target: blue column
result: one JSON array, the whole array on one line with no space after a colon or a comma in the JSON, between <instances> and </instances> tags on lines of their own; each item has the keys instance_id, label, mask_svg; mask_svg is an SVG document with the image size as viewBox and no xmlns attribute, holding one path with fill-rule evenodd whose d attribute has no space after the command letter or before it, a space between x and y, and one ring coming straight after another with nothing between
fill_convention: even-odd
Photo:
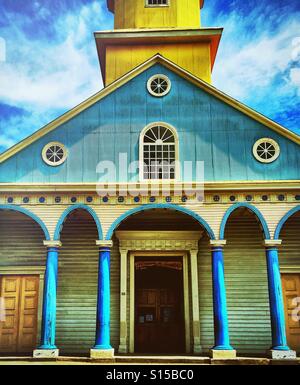
<instances>
[{"instance_id":1,"label":"blue column","mask_svg":"<svg viewBox=\"0 0 300 385\"><path fill-rule=\"evenodd\" d=\"M99 254L98 286L97 311L96 334L96 340L95 344L94 349L104 350L108 350L112 349L110 342L110 249L112 242L106 244L102 241L103 246L101 246L100 240L99 242L100 247Z\"/></svg>"},{"instance_id":2,"label":"blue column","mask_svg":"<svg viewBox=\"0 0 300 385\"><path fill-rule=\"evenodd\" d=\"M55 345L56 319L56 308L57 286L58 260L58 247L49 246L47 250L47 255L46 270L44 284L43 312L42 315L41 343L38 349L57 349Z\"/></svg>"},{"instance_id":3,"label":"blue column","mask_svg":"<svg viewBox=\"0 0 300 385\"><path fill-rule=\"evenodd\" d=\"M279 266L278 253L278 247L266 247L266 257L267 261L268 281L269 291L270 311L271 318L272 338L272 350L286 351L291 349L287 345L286 331L285 326L284 306L281 282L280 270Z\"/></svg>"},{"instance_id":4,"label":"blue column","mask_svg":"<svg viewBox=\"0 0 300 385\"><path fill-rule=\"evenodd\" d=\"M212 268L213 290L213 298L214 320L215 345L213 350L234 350L230 345L228 322L227 309L226 292L224 272L223 246L212 246Z\"/></svg>"}]
</instances>

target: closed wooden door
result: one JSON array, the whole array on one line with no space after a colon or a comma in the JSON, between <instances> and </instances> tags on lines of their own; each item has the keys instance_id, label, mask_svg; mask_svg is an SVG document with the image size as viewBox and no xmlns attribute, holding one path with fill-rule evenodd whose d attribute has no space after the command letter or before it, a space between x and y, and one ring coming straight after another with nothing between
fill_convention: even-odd
<instances>
[{"instance_id":1,"label":"closed wooden door","mask_svg":"<svg viewBox=\"0 0 300 385\"><path fill-rule=\"evenodd\" d=\"M0 353L20 353L31 352L36 345L37 333L38 300L39 286L39 276L0 276L0 292L2 308L1 311L2 313L0 323Z\"/></svg>"},{"instance_id":2,"label":"closed wooden door","mask_svg":"<svg viewBox=\"0 0 300 385\"><path fill-rule=\"evenodd\" d=\"M300 274L282 274L282 283L284 299L285 311L286 324L286 328L288 343L290 348L299 352L300 350Z\"/></svg>"},{"instance_id":3,"label":"closed wooden door","mask_svg":"<svg viewBox=\"0 0 300 385\"><path fill-rule=\"evenodd\" d=\"M179 353L184 351L183 340L184 332L182 314L180 306L180 301L175 289L141 289L137 291L136 324L136 352L145 353Z\"/></svg>"}]
</instances>

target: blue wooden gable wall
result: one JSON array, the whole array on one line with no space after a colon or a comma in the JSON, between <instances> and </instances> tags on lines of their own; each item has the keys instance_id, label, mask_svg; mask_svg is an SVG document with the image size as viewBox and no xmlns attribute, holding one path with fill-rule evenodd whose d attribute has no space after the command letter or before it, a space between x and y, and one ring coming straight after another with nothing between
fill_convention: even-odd
<instances>
[{"instance_id":1,"label":"blue wooden gable wall","mask_svg":"<svg viewBox=\"0 0 300 385\"><path fill-rule=\"evenodd\" d=\"M180 146L180 161L205 161L205 181L261 180L287 180L300 179L300 149L298 145L205 92L160 64L156 64L120 88L56 129L7 160L0 165L0 182L54 183L96 182L99 177L96 172L97 163L105 159L118 163L118 153L128 153L128 161L138 160L139 151L139 134L147 124L157 121L163 121L174 126L178 131ZM262 164L252 156L252 146L260 137L271 137L281 145L281 156L272 164ZM59 141L67 146L69 153L67 161L59 167L52 167L45 164L41 157L42 148L50 141ZM156 73L166 74L172 81L171 93L162 98L155 98L146 91L147 78ZM130 176L130 181L138 181L138 174Z\"/></svg>"}]
</instances>

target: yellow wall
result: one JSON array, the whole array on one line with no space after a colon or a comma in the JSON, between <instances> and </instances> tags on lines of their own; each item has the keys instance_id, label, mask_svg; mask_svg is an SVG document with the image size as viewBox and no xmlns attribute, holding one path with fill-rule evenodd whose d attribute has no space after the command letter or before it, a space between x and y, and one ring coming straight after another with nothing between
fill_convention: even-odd
<instances>
[{"instance_id":1,"label":"yellow wall","mask_svg":"<svg viewBox=\"0 0 300 385\"><path fill-rule=\"evenodd\" d=\"M141 64L153 56L158 53L198 77L211 84L211 72L210 51L210 47L209 43L192 43L190 44L170 44L138 46L108 46L106 53L106 85L111 83L140 64Z\"/></svg>"},{"instance_id":2,"label":"yellow wall","mask_svg":"<svg viewBox=\"0 0 300 385\"><path fill-rule=\"evenodd\" d=\"M145 7L145 0L115 0L115 29L142 28L200 28L200 7L199 0L169 0L171 5L162 7Z\"/></svg>"}]
</instances>

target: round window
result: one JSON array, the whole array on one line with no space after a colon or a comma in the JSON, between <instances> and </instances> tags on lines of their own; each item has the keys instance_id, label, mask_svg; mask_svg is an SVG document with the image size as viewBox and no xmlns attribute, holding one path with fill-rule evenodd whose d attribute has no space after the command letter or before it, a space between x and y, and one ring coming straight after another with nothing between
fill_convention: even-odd
<instances>
[{"instance_id":1,"label":"round window","mask_svg":"<svg viewBox=\"0 0 300 385\"><path fill-rule=\"evenodd\" d=\"M161 97L166 95L170 92L171 86L171 82L168 77L164 75L159 74L153 76L148 80L147 87L150 94L157 97Z\"/></svg>"},{"instance_id":2,"label":"round window","mask_svg":"<svg viewBox=\"0 0 300 385\"><path fill-rule=\"evenodd\" d=\"M278 144L275 140L268 138L264 138L260 139L254 144L253 149L253 154L255 158L259 161L263 163L270 163L274 161L279 157L280 153L280 148Z\"/></svg>"},{"instance_id":3,"label":"round window","mask_svg":"<svg viewBox=\"0 0 300 385\"><path fill-rule=\"evenodd\" d=\"M58 166L62 164L66 160L67 156L67 151L64 145L60 143L56 142L53 142L49 143L43 148L42 155L44 162L51 166Z\"/></svg>"}]
</instances>

